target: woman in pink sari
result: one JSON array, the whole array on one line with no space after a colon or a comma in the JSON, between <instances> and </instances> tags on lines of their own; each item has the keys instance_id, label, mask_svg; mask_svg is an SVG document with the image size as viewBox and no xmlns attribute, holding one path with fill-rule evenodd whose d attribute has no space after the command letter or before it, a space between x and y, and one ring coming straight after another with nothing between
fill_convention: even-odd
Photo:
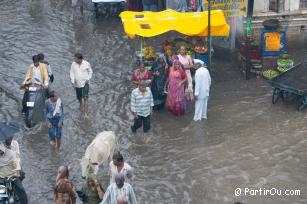
<instances>
[{"instance_id":1,"label":"woman in pink sari","mask_svg":"<svg viewBox=\"0 0 307 204\"><path fill-rule=\"evenodd\" d=\"M185 47L181 46L183 47L180 47L179 53L178 57L180 62L184 67L187 76L188 86L186 88L185 93L186 91L186 96L188 101L193 101L194 99L193 89L193 85L192 80L191 73L190 69L193 68L193 64L191 56L186 53Z\"/></svg>"},{"instance_id":2,"label":"woman in pink sari","mask_svg":"<svg viewBox=\"0 0 307 204\"><path fill-rule=\"evenodd\" d=\"M168 93L166 101L166 108L172 112L174 114L178 116L184 114L185 110L185 99L184 88L184 84L187 79L186 73L185 72L182 68L180 63L178 60L174 60L173 65L169 70L168 75L168 82L167 80L168 88Z\"/></svg>"}]
</instances>

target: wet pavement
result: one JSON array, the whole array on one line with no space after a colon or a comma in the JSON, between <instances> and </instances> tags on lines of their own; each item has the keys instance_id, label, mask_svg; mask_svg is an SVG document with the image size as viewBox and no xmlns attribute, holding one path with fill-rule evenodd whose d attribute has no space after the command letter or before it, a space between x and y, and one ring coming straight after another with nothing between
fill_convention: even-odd
<instances>
[{"instance_id":1,"label":"wet pavement","mask_svg":"<svg viewBox=\"0 0 307 204\"><path fill-rule=\"evenodd\" d=\"M158 204L211 204L232 203L236 201L251 204L267 203L272 204L307 203L307 167L306 110L298 112L294 103L288 102L272 105L271 100L272 89L264 80L255 78L247 82L241 78L236 63L215 60L212 91L209 104L208 121L197 123L191 123L194 109L192 104L188 104L187 113L182 117L174 117L166 111L154 113L152 121L152 139L148 144L144 143L141 133L132 134L129 128L132 122L129 107L130 91L134 88L126 78L134 68L133 57L137 44L125 36L119 18L105 17L94 18L92 5L88 3L83 18L72 20L69 15L69 3L57 0L1 0L0 5L0 66L1 76L0 115L1 121L17 120L23 123L20 108L21 93L18 89L27 67L31 62L31 56L40 52L44 52L53 69L55 77L54 88L60 92L65 110L65 118L62 149L58 155L50 147L45 126L39 126L29 130L25 128L16 136L20 144L23 167L26 173L24 184L31 203L53 203L53 186L58 166L64 164L75 163L75 170L72 175L78 189L82 184L79 162L87 146L99 131L114 130L118 138L118 148L123 154L129 164L135 168L135 176L132 183L139 203ZM91 83L90 106L90 120L82 119L75 96L69 80L69 70L75 51L81 51L92 65L94 73ZM297 189L301 190L301 196L246 196L234 197L235 188L256 188ZM105 188L108 186L107 164L100 168L99 175ZM301 59L303 52L297 51L292 55Z\"/></svg>"}]
</instances>

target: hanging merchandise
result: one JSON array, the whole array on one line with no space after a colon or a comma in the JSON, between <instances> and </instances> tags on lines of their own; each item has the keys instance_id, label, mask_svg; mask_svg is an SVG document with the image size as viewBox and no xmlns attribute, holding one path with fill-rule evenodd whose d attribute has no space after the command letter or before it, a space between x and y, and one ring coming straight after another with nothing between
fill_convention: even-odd
<instances>
[{"instance_id":1,"label":"hanging merchandise","mask_svg":"<svg viewBox=\"0 0 307 204\"><path fill-rule=\"evenodd\" d=\"M183 12L187 11L186 4L186 0L166 0L166 7L167 9L171 9L179 12Z\"/></svg>"},{"instance_id":2,"label":"hanging merchandise","mask_svg":"<svg viewBox=\"0 0 307 204\"><path fill-rule=\"evenodd\" d=\"M197 9L196 0L190 0L189 4L190 2L189 7L190 7L190 11L195 12Z\"/></svg>"}]
</instances>

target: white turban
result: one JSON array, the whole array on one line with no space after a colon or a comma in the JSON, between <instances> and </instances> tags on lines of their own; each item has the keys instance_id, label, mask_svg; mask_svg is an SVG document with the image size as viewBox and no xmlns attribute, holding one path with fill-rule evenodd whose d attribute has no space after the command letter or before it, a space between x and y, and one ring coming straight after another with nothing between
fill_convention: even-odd
<instances>
[{"instance_id":1,"label":"white turban","mask_svg":"<svg viewBox=\"0 0 307 204\"><path fill-rule=\"evenodd\" d=\"M203 61L198 59L194 59L194 63L196 64L197 63L201 63L199 64L204 65L204 62Z\"/></svg>"}]
</instances>

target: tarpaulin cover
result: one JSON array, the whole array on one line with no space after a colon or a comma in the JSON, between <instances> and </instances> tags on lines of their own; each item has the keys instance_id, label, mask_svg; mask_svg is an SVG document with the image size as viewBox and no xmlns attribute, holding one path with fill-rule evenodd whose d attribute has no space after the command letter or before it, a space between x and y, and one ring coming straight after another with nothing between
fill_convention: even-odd
<instances>
[{"instance_id":1,"label":"tarpaulin cover","mask_svg":"<svg viewBox=\"0 0 307 204\"><path fill-rule=\"evenodd\" d=\"M126 11L121 13L120 16L126 33L131 39L136 35L144 37L151 37L162 34L169 31L173 30L188 36L208 36L208 12L192 12L180 13L170 9L164 11L158 12L152 12L148 11L142 12L138 12ZM223 11L219 10L212 10L211 13L211 36L228 36L230 28L226 21Z\"/></svg>"}]
</instances>

